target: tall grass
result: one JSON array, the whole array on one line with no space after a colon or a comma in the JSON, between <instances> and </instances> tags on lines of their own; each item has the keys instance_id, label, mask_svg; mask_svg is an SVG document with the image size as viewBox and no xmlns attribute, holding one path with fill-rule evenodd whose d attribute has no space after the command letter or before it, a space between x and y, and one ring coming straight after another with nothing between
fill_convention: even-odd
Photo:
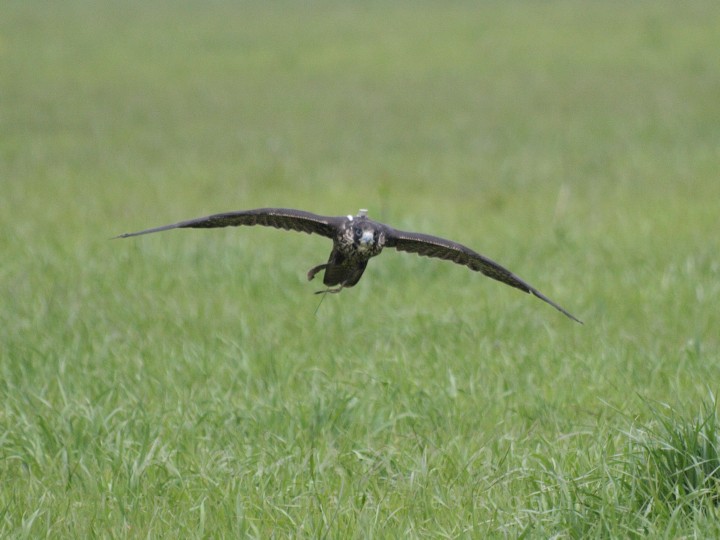
<instances>
[{"instance_id":1,"label":"tall grass","mask_svg":"<svg viewBox=\"0 0 720 540\"><path fill-rule=\"evenodd\" d=\"M720 279L717 166L720 131L718 9L715 3L474 2L428 3L93 2L74 0L62 3L8 2L0 23L0 536L15 537L656 537L717 537L716 402L706 394L718 378ZM359 286L319 302L304 274L330 253L327 239L266 229L180 231L123 241L109 239L120 233L220 211L282 205L340 216L364 208L391 225L453 238L501 262L586 322L581 328L536 299L453 265L389 251L371 262Z\"/></svg>"},{"instance_id":2,"label":"tall grass","mask_svg":"<svg viewBox=\"0 0 720 540\"><path fill-rule=\"evenodd\" d=\"M679 510L686 511L714 512L720 495L720 439L717 404L713 396L694 417L687 418L669 406L651 406L654 421L650 426L632 431L629 436L634 448L630 477L637 478L635 488L642 502L643 510L649 513L671 516Z\"/></svg>"}]
</instances>

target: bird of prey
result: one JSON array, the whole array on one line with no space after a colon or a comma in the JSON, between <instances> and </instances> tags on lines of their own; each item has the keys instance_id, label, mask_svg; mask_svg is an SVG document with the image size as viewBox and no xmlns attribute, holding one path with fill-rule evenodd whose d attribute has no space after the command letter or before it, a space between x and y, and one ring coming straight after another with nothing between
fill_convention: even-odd
<instances>
[{"instance_id":1,"label":"bird of prey","mask_svg":"<svg viewBox=\"0 0 720 540\"><path fill-rule=\"evenodd\" d=\"M217 214L121 235L116 238L125 238L179 228L217 228L231 226L252 226L259 225L320 235L332 239L333 246L327 263L318 265L308 270L308 280L312 280L318 272L324 271L323 282L328 288L315 293L337 293L358 283L364 272L370 258L377 256L386 247L423 256L443 259L462 265L496 280L535 296L549 304L574 321L583 322L503 266L459 243L426 234L398 230L367 217L367 210L361 209L356 216L323 216L300 210L277 208L263 208Z\"/></svg>"}]
</instances>

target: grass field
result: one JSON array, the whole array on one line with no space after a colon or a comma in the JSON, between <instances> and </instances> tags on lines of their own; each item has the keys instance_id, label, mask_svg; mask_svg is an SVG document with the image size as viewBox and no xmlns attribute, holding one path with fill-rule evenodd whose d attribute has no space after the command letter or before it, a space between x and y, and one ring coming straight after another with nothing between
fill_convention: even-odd
<instances>
[{"instance_id":1,"label":"grass field","mask_svg":"<svg viewBox=\"0 0 720 540\"><path fill-rule=\"evenodd\" d=\"M47 2L10 0L3 4L0 32L0 534L1 538L200 538L715 537L720 535L720 420L714 396L720 389L720 9L717 2L277 2ZM536 299L449 263L388 251L372 262L358 287L326 298L316 313L318 283L304 280L307 269L326 260L331 244L322 238L265 229L190 231L111 241L114 235L211 213L281 205L339 216L369 207L371 216L398 227L455 238L507 266L580 318L581 327Z\"/></svg>"}]
</instances>

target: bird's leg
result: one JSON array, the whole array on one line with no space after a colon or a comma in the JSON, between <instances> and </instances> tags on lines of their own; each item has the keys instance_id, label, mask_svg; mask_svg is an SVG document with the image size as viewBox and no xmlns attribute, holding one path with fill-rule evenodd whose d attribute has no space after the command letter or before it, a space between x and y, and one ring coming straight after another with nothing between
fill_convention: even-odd
<instances>
[{"instance_id":1,"label":"bird's leg","mask_svg":"<svg viewBox=\"0 0 720 540\"><path fill-rule=\"evenodd\" d=\"M334 289L328 288L324 290L314 292L316 293L314 294L320 294L324 295L321 298L321 299L316 308L315 313L316 314L325 297L326 293L338 293L343 289L344 285L345 284L341 284L340 286ZM312 277L309 278L312 279Z\"/></svg>"},{"instance_id":2,"label":"bird's leg","mask_svg":"<svg viewBox=\"0 0 720 540\"><path fill-rule=\"evenodd\" d=\"M313 279L317 273L327 268L328 264L320 264L310 269L307 274L307 277L309 281Z\"/></svg>"},{"instance_id":3,"label":"bird's leg","mask_svg":"<svg viewBox=\"0 0 720 540\"><path fill-rule=\"evenodd\" d=\"M330 288L319 291L316 291L315 294L335 293L339 293L344 288L344 284L341 284L340 286L334 289Z\"/></svg>"},{"instance_id":4,"label":"bird's leg","mask_svg":"<svg viewBox=\"0 0 720 540\"><path fill-rule=\"evenodd\" d=\"M314 267L309 270L307 276L308 280L312 280L318 272L326 269L330 265L326 263L325 264L321 264ZM320 291L316 291L315 294L335 293L339 293L343 288L345 284L341 284L340 286L334 289L330 288L325 289Z\"/></svg>"}]
</instances>

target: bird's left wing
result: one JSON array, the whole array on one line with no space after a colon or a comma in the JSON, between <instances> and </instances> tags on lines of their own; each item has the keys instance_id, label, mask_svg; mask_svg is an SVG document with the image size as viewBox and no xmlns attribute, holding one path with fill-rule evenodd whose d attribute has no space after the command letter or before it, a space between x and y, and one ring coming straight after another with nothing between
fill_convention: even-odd
<instances>
[{"instance_id":1,"label":"bird's left wing","mask_svg":"<svg viewBox=\"0 0 720 540\"><path fill-rule=\"evenodd\" d=\"M420 233L401 231L387 227L386 234L386 247L392 247L400 251L415 253L419 255L447 260L466 266L491 278L531 294L546 302L576 322L583 323L570 313L513 273L499 264L461 244L441 238Z\"/></svg>"},{"instance_id":2,"label":"bird's left wing","mask_svg":"<svg viewBox=\"0 0 720 540\"><path fill-rule=\"evenodd\" d=\"M122 234L115 238L123 238L158 232L178 228L218 228L232 226L253 226L257 225L317 234L330 238L334 237L336 230L346 218L338 217L323 216L300 210L279 208L262 208L258 209L224 213L183 221L173 224L148 229L137 232Z\"/></svg>"}]
</instances>

